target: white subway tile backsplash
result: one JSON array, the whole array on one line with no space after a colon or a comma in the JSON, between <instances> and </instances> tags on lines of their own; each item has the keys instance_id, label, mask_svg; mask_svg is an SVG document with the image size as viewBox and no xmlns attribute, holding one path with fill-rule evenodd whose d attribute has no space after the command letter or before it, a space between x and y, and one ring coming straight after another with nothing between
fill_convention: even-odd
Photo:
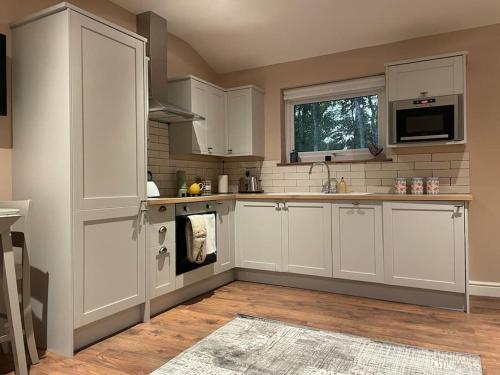
<instances>
[{"instance_id":1,"label":"white subway tile backsplash","mask_svg":"<svg viewBox=\"0 0 500 375\"><path fill-rule=\"evenodd\" d=\"M281 179L283 180L273 180L273 186L297 186L297 184L296 180L287 180Z\"/></svg>"},{"instance_id":2,"label":"white subway tile backsplash","mask_svg":"<svg viewBox=\"0 0 500 375\"><path fill-rule=\"evenodd\" d=\"M229 175L230 191L237 192L239 179L248 170L254 175L261 179L263 188L267 192L320 192L323 185L327 180L326 166L315 166L311 174L309 174L310 165L296 165L278 166L279 161L274 160L258 161L208 161L178 160L170 159L168 127L162 124L150 122L148 134L148 169L154 174L154 178L158 183L162 195L175 196L177 192L175 172L180 169L187 172L188 183L198 177L208 178L212 180L213 190L216 191L217 175L222 174L222 168L224 163L224 173ZM470 193L470 173L469 152L461 153L448 153L392 155L393 162L344 163L330 164L331 177L340 180L343 176L348 186L348 191L365 191L377 193L385 193L390 192L394 183L394 177L422 177L435 176L440 177L441 192L446 193Z\"/></svg>"},{"instance_id":3,"label":"white subway tile backsplash","mask_svg":"<svg viewBox=\"0 0 500 375\"><path fill-rule=\"evenodd\" d=\"M451 184L453 185L457 185L468 186L470 185L470 178L468 177L463 177L453 178L452 176L451 180Z\"/></svg>"},{"instance_id":4,"label":"white subway tile backsplash","mask_svg":"<svg viewBox=\"0 0 500 375\"><path fill-rule=\"evenodd\" d=\"M398 171L398 177L404 177L408 178L415 177L428 177L433 176L433 174L432 170L400 170L402 171Z\"/></svg>"},{"instance_id":5,"label":"white subway tile backsplash","mask_svg":"<svg viewBox=\"0 0 500 375\"><path fill-rule=\"evenodd\" d=\"M407 154L403 155L397 155L397 161L400 162L405 162L418 161L420 162L425 161L429 161L433 160L431 154ZM393 159L396 158L396 155L392 155Z\"/></svg>"},{"instance_id":6,"label":"white subway tile backsplash","mask_svg":"<svg viewBox=\"0 0 500 375\"><path fill-rule=\"evenodd\" d=\"M397 171L366 171L366 178L393 178L397 177Z\"/></svg>"},{"instance_id":7,"label":"white subway tile backsplash","mask_svg":"<svg viewBox=\"0 0 500 375\"><path fill-rule=\"evenodd\" d=\"M465 169L466 168L470 168L470 163L471 162L463 160L465 161L452 161L450 162L451 168L455 169L459 169L461 168Z\"/></svg>"},{"instance_id":8,"label":"white subway tile backsplash","mask_svg":"<svg viewBox=\"0 0 500 375\"><path fill-rule=\"evenodd\" d=\"M415 169L419 170L426 169L437 169L435 170L442 169L449 169L450 167L450 162L448 161L434 161L430 162L415 162Z\"/></svg>"},{"instance_id":9,"label":"white subway tile backsplash","mask_svg":"<svg viewBox=\"0 0 500 375\"><path fill-rule=\"evenodd\" d=\"M412 162L395 162L391 163L383 163L382 166L382 170L405 170L414 169L415 164Z\"/></svg>"},{"instance_id":10,"label":"white subway tile backsplash","mask_svg":"<svg viewBox=\"0 0 500 375\"><path fill-rule=\"evenodd\" d=\"M456 161L461 160L469 160L469 154L468 152L464 152L462 153L436 153L432 154L432 159L433 161L454 160Z\"/></svg>"},{"instance_id":11,"label":"white subway tile backsplash","mask_svg":"<svg viewBox=\"0 0 500 375\"><path fill-rule=\"evenodd\" d=\"M377 170L377 171L382 169L381 163L369 163L365 164L365 171L373 171Z\"/></svg>"},{"instance_id":12,"label":"white subway tile backsplash","mask_svg":"<svg viewBox=\"0 0 500 375\"><path fill-rule=\"evenodd\" d=\"M451 169L447 170L437 170L433 171L433 175L437 177L452 177L450 178L456 177L454 178L463 177L469 177L469 169Z\"/></svg>"}]
</instances>

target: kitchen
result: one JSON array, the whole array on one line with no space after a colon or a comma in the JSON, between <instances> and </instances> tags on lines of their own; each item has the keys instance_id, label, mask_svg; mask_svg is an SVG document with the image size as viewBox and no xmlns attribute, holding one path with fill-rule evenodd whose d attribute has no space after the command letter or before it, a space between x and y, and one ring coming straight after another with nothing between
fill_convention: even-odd
<instances>
[{"instance_id":1,"label":"kitchen","mask_svg":"<svg viewBox=\"0 0 500 375\"><path fill-rule=\"evenodd\" d=\"M193 373L220 372L217 355L231 355L227 335L237 329L250 336L252 329L299 329L301 335L314 337L314 327L333 334L321 344L344 332L369 341L396 342L427 357L412 366L437 374L426 367L433 356L420 348L460 353L443 359L443 366L454 366L454 373L495 373L495 349L487 347L497 329L478 322L498 312L498 258L494 242L496 210L495 138L496 56L484 43L494 41L500 27L494 22L391 40L295 58L282 50L279 62L262 52L260 63L246 66L243 58L214 63L228 51L206 51L197 33L189 43L166 31L169 25L182 34L175 12L126 0L101 6L82 0L73 4L48 2L44 7L26 3L23 10L12 10L0 32L7 34L7 111L0 124L13 134L0 170L7 181L1 193L5 200L30 200L30 238L31 294L36 344L43 355L39 364L20 345L13 316L6 325L15 358L4 355L5 367L23 373L23 357L34 363L30 371L81 362L88 372L112 368L123 373L186 373L188 361ZM413 340L401 332L459 330L491 329L486 337L457 336L457 342L447 343L432 336ZM181 345L167 339L183 315L200 330ZM162 327L146 352L122 338L137 330L145 335L155 324ZM91 353L105 356L115 345L122 359L119 364L85 363ZM384 325L362 307L378 308L395 321L389 333L380 332ZM437 317L421 329L405 322L412 312ZM347 320L334 320L349 312L361 314L368 322L357 327ZM231 343L251 357L258 352L239 340ZM284 365L277 359L262 358L262 368ZM138 352L145 358L134 370L126 368ZM198 360L201 349L214 358L204 364ZM304 372L304 362L297 361L291 371ZM294 299L297 311L286 318ZM196 318L211 320L205 325L190 320ZM157 341L170 349L161 354ZM325 307L305 302L323 300ZM246 365L232 357L240 370ZM328 366L335 366L337 359L330 357ZM264 345L276 344L270 335ZM377 353L375 361L389 360ZM219 68L215 71L203 58Z\"/></svg>"}]
</instances>

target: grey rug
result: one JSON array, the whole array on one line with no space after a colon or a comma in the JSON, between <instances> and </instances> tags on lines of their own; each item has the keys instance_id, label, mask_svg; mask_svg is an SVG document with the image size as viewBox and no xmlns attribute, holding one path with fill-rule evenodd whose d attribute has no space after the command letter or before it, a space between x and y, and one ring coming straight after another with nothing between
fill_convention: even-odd
<instances>
[{"instance_id":1,"label":"grey rug","mask_svg":"<svg viewBox=\"0 0 500 375\"><path fill-rule=\"evenodd\" d=\"M481 359L476 355L425 349L373 340L367 338L308 328L270 320L241 315L196 344L154 372L153 375L176 375L201 374L205 375L256 374L369 375L482 375Z\"/></svg>"}]
</instances>

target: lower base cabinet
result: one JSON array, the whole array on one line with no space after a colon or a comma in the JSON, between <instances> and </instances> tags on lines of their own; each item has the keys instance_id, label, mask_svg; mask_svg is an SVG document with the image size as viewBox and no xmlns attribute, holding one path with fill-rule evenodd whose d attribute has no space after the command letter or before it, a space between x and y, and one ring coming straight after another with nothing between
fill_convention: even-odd
<instances>
[{"instance_id":1,"label":"lower base cabinet","mask_svg":"<svg viewBox=\"0 0 500 375\"><path fill-rule=\"evenodd\" d=\"M230 270L235 267L234 234L234 208L235 202L231 200L219 201L216 208L217 216L216 231L217 229L217 261L215 265L215 272L218 274Z\"/></svg>"},{"instance_id":2,"label":"lower base cabinet","mask_svg":"<svg viewBox=\"0 0 500 375\"><path fill-rule=\"evenodd\" d=\"M98 209L77 211L74 215L73 221L74 225L73 239L74 243L74 327L77 328L114 314L145 302L146 293L145 278L145 254L146 242L145 227L142 221L142 215L138 215L139 206L108 209Z\"/></svg>"},{"instance_id":3,"label":"lower base cabinet","mask_svg":"<svg viewBox=\"0 0 500 375\"><path fill-rule=\"evenodd\" d=\"M287 202L281 204L283 237L283 271L287 272L326 277L332 277L332 247L331 214L331 203L327 202L300 202L293 201Z\"/></svg>"},{"instance_id":4,"label":"lower base cabinet","mask_svg":"<svg viewBox=\"0 0 500 375\"><path fill-rule=\"evenodd\" d=\"M393 285L465 293L466 262L465 229L465 208L463 204L412 202L383 202L385 282Z\"/></svg>"},{"instance_id":5,"label":"lower base cabinet","mask_svg":"<svg viewBox=\"0 0 500 375\"><path fill-rule=\"evenodd\" d=\"M331 230L331 203L321 202L298 202L238 201L236 208L236 245L239 267L262 270L287 272L318 276L332 277Z\"/></svg>"},{"instance_id":6,"label":"lower base cabinet","mask_svg":"<svg viewBox=\"0 0 500 375\"><path fill-rule=\"evenodd\" d=\"M150 293L152 298L158 297L175 289L175 256L176 252L175 247L175 205L164 205L162 206L155 206L151 207L148 213L148 219L149 223L148 228L148 248L150 259L150 279L151 291Z\"/></svg>"},{"instance_id":7,"label":"lower base cabinet","mask_svg":"<svg viewBox=\"0 0 500 375\"><path fill-rule=\"evenodd\" d=\"M384 257L382 225L382 202L368 202L346 201L332 204L333 248L333 276L337 278L380 283L384 282Z\"/></svg>"},{"instance_id":8,"label":"lower base cabinet","mask_svg":"<svg viewBox=\"0 0 500 375\"><path fill-rule=\"evenodd\" d=\"M236 251L238 255L237 265L242 268L246 268L269 271L282 271L282 228L281 203L269 201L237 201L236 206Z\"/></svg>"}]
</instances>

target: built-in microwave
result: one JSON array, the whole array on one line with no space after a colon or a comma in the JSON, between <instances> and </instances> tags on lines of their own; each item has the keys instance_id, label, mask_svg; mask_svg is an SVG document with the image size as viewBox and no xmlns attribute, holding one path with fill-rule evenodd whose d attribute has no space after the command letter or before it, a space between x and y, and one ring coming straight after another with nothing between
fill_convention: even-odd
<instances>
[{"instance_id":1,"label":"built-in microwave","mask_svg":"<svg viewBox=\"0 0 500 375\"><path fill-rule=\"evenodd\" d=\"M395 101L389 104L390 118L390 139L392 144L419 142L454 141L460 141L464 140L463 95L452 95L433 97L423 97L415 99Z\"/></svg>"}]
</instances>

